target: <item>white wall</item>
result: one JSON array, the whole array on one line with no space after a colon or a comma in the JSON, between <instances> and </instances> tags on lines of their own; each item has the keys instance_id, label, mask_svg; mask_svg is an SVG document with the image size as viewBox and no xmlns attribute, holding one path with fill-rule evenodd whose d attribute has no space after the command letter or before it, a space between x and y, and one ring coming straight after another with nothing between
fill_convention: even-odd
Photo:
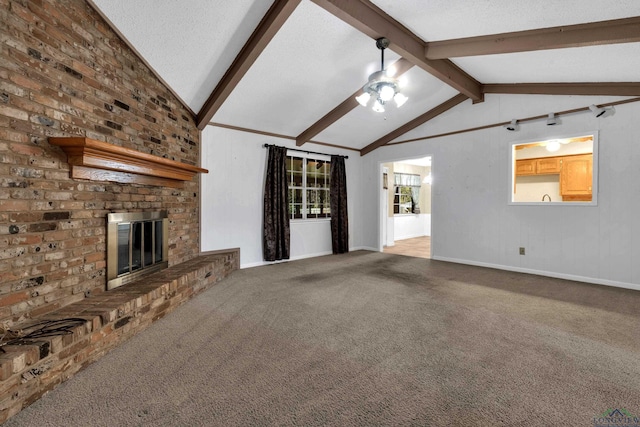
<instances>
[{"instance_id":1,"label":"white wall","mask_svg":"<svg viewBox=\"0 0 640 427\"><path fill-rule=\"evenodd\" d=\"M382 187L380 165L385 162L431 155L433 162L432 227L431 238L433 257L437 259L533 273L597 283L640 289L640 222L636 218L640 209L640 124L640 102L616 106L616 115L597 120L589 112L563 116L560 126L547 127L544 121L520 124L520 132L508 132L500 127L380 148L363 157L352 151L340 151L327 147L308 145L309 150L349 155L347 171L351 249L365 248L375 250L381 248L382 215L380 205ZM262 145L268 143L293 147L293 141L207 126L202 137L202 166L211 171L202 177L202 251L240 247L242 267L262 264L262 199L266 153ZM509 150L513 142L547 138L599 130L599 190L597 206L555 205L522 206L509 204ZM487 95L484 103L473 105L468 101L402 137L406 139L431 135L537 115L612 101L619 98L500 95ZM292 223L292 258L298 258L331 252L327 222L300 224ZM526 255L520 256L517 249L526 247Z\"/></svg>"},{"instance_id":2,"label":"white wall","mask_svg":"<svg viewBox=\"0 0 640 427\"><path fill-rule=\"evenodd\" d=\"M545 195L549 195L550 201L555 202L561 202L562 198L560 191L560 174L550 175L542 175L520 176L516 176L516 190L513 196L513 202L539 202L548 201L548 199L542 200Z\"/></svg>"},{"instance_id":3,"label":"white wall","mask_svg":"<svg viewBox=\"0 0 640 427\"><path fill-rule=\"evenodd\" d=\"M363 188L363 246L381 247L378 238L381 219L378 186L368 184L378 177L380 164L398 159L432 155L432 174L434 182L432 190L432 244L433 258L443 260L521 271L611 285L640 289L640 222L636 219L640 210L640 125L640 102L617 106L615 116L597 119L587 112L564 116L560 126L547 127L545 120L520 124L520 132L508 132L502 128L493 128L381 148L362 158ZM513 142L547 138L599 130L599 193L597 206L554 205L523 206L510 205L509 150ZM554 112L612 101L620 98L606 97L507 95L487 95L484 103L473 105L468 101L402 137L406 139L436 134ZM518 247L526 247L526 256L519 255Z\"/></svg>"},{"instance_id":4,"label":"white wall","mask_svg":"<svg viewBox=\"0 0 640 427\"><path fill-rule=\"evenodd\" d=\"M201 226L201 251L219 250L240 247L241 268L264 264L262 253L262 211L264 182L267 150L262 146L266 143L295 148L295 141L209 126L202 133L202 167L208 169L210 173L202 175ZM346 159L350 249L362 248L361 228L358 218L362 214L358 196L361 186L360 153L310 144L302 148L323 153L349 155ZM329 220L301 222L291 221L291 259L296 259L332 253Z\"/></svg>"},{"instance_id":5,"label":"white wall","mask_svg":"<svg viewBox=\"0 0 640 427\"><path fill-rule=\"evenodd\" d=\"M411 214L407 215L396 215L393 217L394 225L394 240L400 240L431 235L430 234L430 226L431 214Z\"/></svg>"}]
</instances>

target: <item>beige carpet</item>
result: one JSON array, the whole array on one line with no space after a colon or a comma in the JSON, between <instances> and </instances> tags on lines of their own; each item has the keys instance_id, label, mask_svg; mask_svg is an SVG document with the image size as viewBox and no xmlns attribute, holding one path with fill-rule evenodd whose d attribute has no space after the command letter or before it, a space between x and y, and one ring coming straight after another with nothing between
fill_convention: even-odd
<instances>
[{"instance_id":1,"label":"beige carpet","mask_svg":"<svg viewBox=\"0 0 640 427\"><path fill-rule=\"evenodd\" d=\"M621 408L632 414L640 414L640 292L605 287L381 253L355 252L238 271L215 287L203 293L9 420L5 426L380 426L494 426L499 425L540 426L593 426L593 418L609 408Z\"/></svg>"}]
</instances>

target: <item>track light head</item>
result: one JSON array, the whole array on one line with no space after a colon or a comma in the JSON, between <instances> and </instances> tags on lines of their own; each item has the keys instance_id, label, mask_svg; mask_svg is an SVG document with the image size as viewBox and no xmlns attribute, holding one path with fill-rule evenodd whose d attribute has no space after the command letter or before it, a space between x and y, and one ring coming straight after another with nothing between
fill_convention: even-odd
<instances>
[{"instance_id":1,"label":"track light head","mask_svg":"<svg viewBox=\"0 0 640 427\"><path fill-rule=\"evenodd\" d=\"M605 114L605 112L606 112L604 108L598 107L595 105L590 105L589 108L596 118L597 118Z\"/></svg>"},{"instance_id":2,"label":"track light head","mask_svg":"<svg viewBox=\"0 0 640 427\"><path fill-rule=\"evenodd\" d=\"M504 126L507 131L516 131L520 128L519 127L517 119L512 119L510 123Z\"/></svg>"},{"instance_id":3,"label":"track light head","mask_svg":"<svg viewBox=\"0 0 640 427\"><path fill-rule=\"evenodd\" d=\"M593 104L589 106L589 109L593 114L596 118L604 118L614 114L615 112L613 106L607 107L599 107Z\"/></svg>"}]
</instances>

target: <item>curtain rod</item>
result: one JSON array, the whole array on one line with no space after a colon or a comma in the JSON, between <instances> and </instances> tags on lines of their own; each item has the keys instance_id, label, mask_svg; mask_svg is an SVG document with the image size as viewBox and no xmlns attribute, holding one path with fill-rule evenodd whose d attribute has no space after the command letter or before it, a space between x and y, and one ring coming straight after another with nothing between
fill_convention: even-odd
<instances>
[{"instance_id":1,"label":"curtain rod","mask_svg":"<svg viewBox=\"0 0 640 427\"><path fill-rule=\"evenodd\" d=\"M298 149L285 147L278 146L274 144L264 144L263 147L266 148L271 146L276 147L283 148L287 148L287 150L302 152L309 154L314 154L328 156L332 156L329 154L323 153L305 150ZM340 155L336 155L338 156L346 159L350 158L348 156Z\"/></svg>"}]
</instances>

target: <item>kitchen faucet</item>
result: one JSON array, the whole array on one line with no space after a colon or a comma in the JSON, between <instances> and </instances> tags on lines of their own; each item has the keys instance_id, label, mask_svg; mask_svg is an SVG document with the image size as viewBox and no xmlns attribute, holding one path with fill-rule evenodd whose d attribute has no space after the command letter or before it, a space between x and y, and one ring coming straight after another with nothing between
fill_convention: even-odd
<instances>
[{"instance_id":1,"label":"kitchen faucet","mask_svg":"<svg viewBox=\"0 0 640 427\"><path fill-rule=\"evenodd\" d=\"M542 198L543 203L545 201L545 197L547 197L549 202L551 202L551 198L548 194L544 194Z\"/></svg>"}]
</instances>

